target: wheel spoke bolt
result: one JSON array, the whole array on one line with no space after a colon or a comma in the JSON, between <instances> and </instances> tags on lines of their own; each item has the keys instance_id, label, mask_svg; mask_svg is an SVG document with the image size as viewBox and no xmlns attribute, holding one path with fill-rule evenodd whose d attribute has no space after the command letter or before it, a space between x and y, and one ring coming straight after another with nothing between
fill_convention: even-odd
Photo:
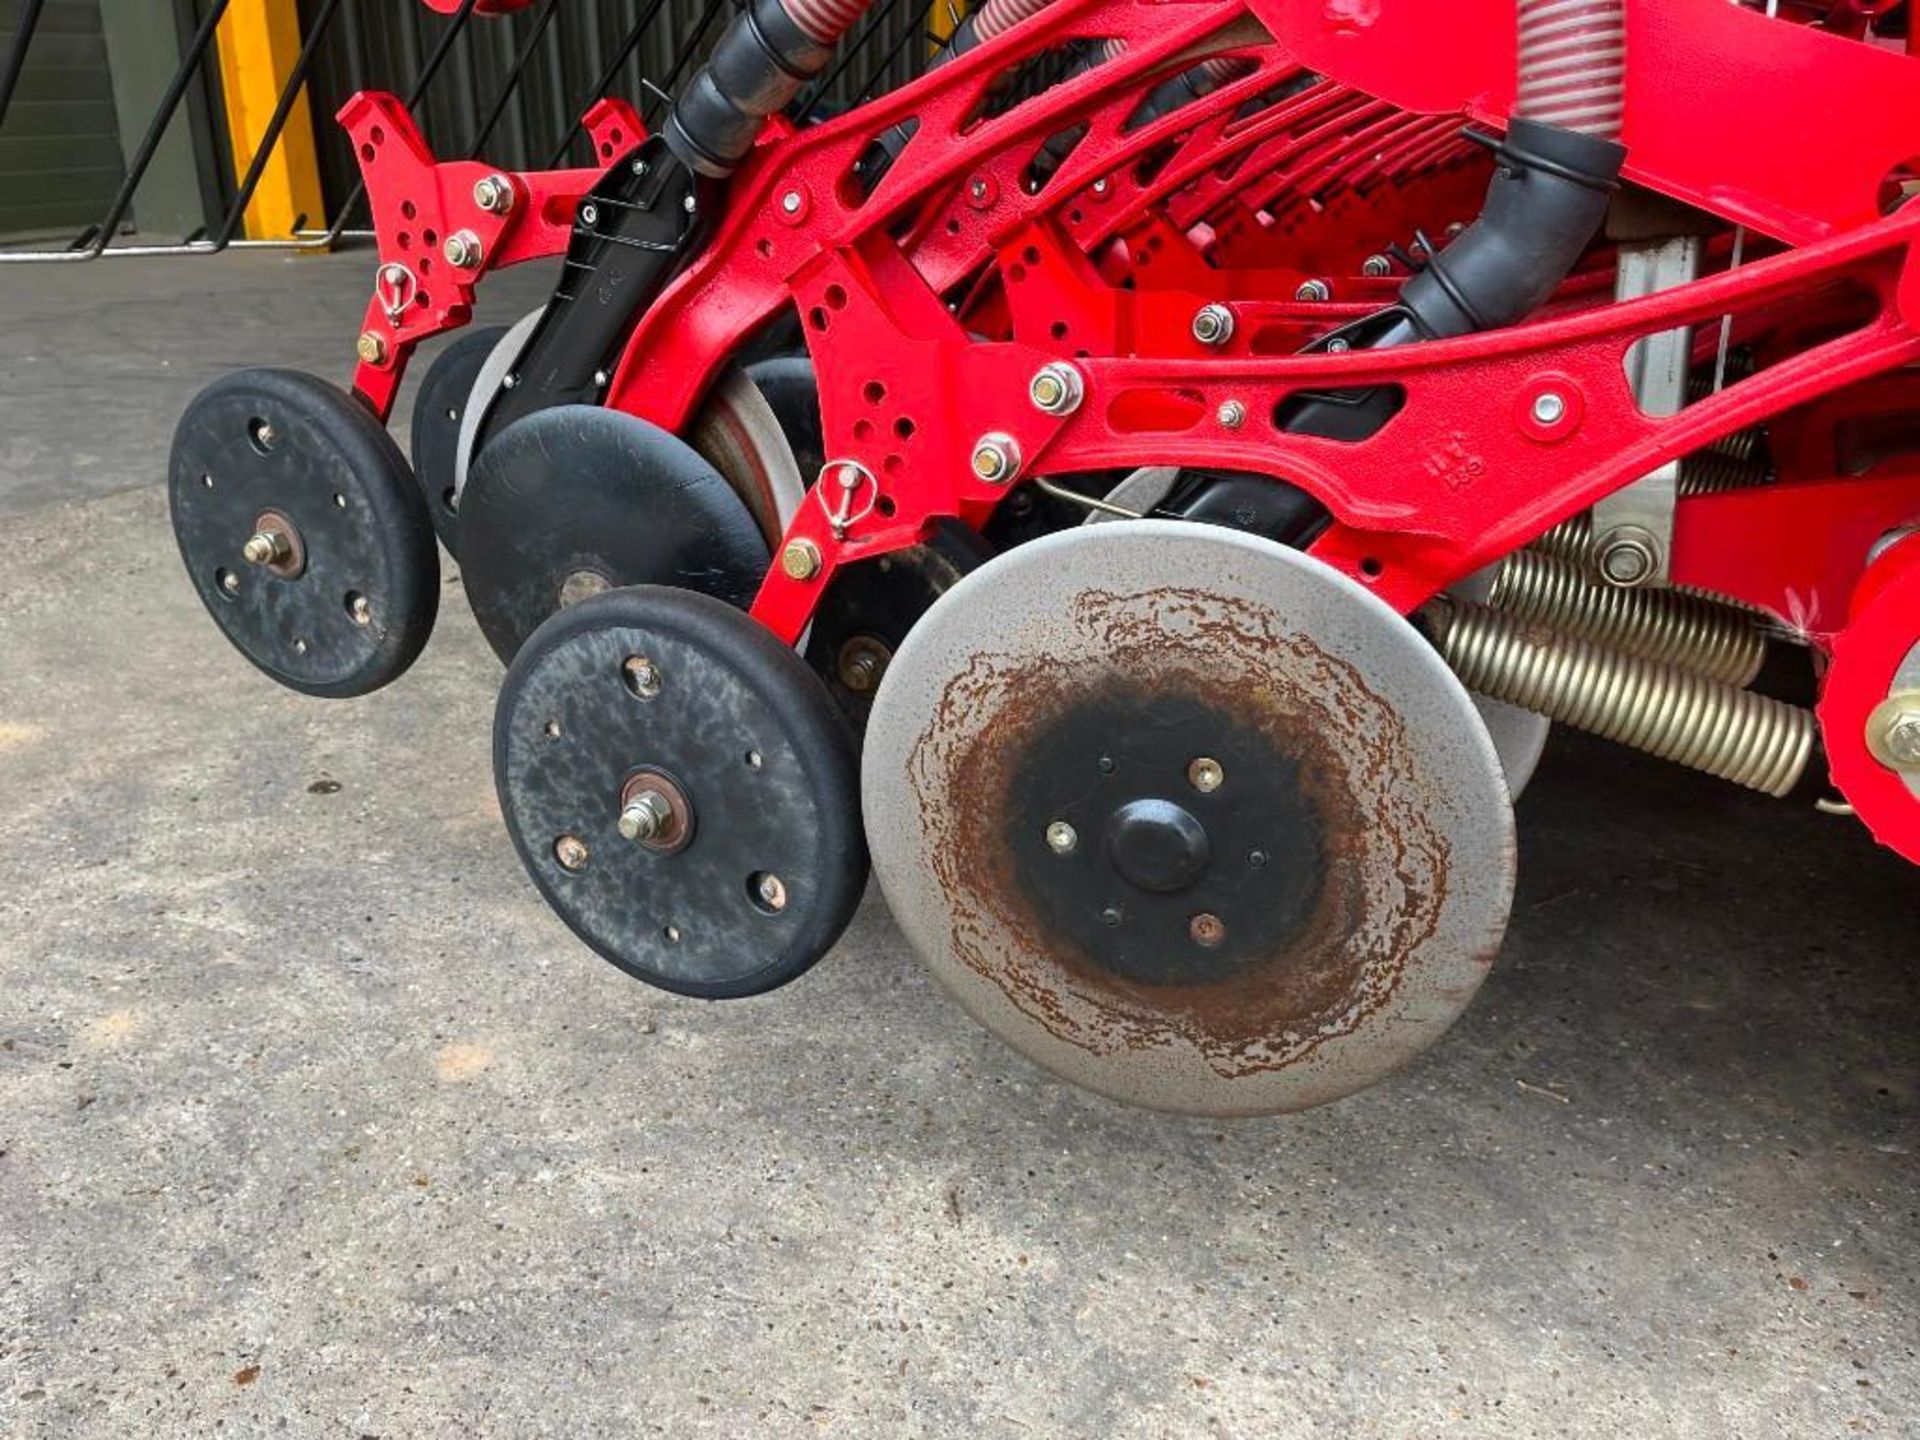
<instances>
[{"instance_id":1,"label":"wheel spoke bolt","mask_svg":"<svg viewBox=\"0 0 1920 1440\"><path fill-rule=\"evenodd\" d=\"M1021 460L1018 444L1012 437L1003 433L995 432L981 437L976 443L971 458L971 466L977 477L988 483L997 485L1010 483L1019 472Z\"/></svg>"},{"instance_id":2,"label":"wheel spoke bolt","mask_svg":"<svg viewBox=\"0 0 1920 1440\"><path fill-rule=\"evenodd\" d=\"M364 627L370 624L372 619L371 607L367 597L357 594L352 600L349 606L350 617L356 625Z\"/></svg>"},{"instance_id":3,"label":"wheel spoke bolt","mask_svg":"<svg viewBox=\"0 0 1920 1440\"><path fill-rule=\"evenodd\" d=\"M672 807L666 797L654 790L641 790L623 809L618 820L619 833L628 841L643 842L655 839L671 824L673 817Z\"/></svg>"},{"instance_id":4,"label":"wheel spoke bolt","mask_svg":"<svg viewBox=\"0 0 1920 1440\"><path fill-rule=\"evenodd\" d=\"M762 872L755 880L755 893L760 902L768 909L776 912L784 910L788 899L786 887L778 875L771 872Z\"/></svg>"},{"instance_id":5,"label":"wheel spoke bolt","mask_svg":"<svg viewBox=\"0 0 1920 1440\"><path fill-rule=\"evenodd\" d=\"M1193 760L1187 768L1187 778L1194 789L1204 794L1209 794L1219 789L1224 780L1224 770L1216 759L1203 756Z\"/></svg>"},{"instance_id":6,"label":"wheel spoke bolt","mask_svg":"<svg viewBox=\"0 0 1920 1440\"><path fill-rule=\"evenodd\" d=\"M659 694L663 685L663 676L658 666L644 657L632 656L623 661L622 670L623 678L630 692L639 698L649 699Z\"/></svg>"},{"instance_id":7,"label":"wheel spoke bolt","mask_svg":"<svg viewBox=\"0 0 1920 1440\"><path fill-rule=\"evenodd\" d=\"M555 858L564 869L576 872L584 868L589 860L589 849L582 840L572 834L564 834L557 839L554 846Z\"/></svg>"},{"instance_id":8,"label":"wheel spoke bolt","mask_svg":"<svg viewBox=\"0 0 1920 1440\"><path fill-rule=\"evenodd\" d=\"M1048 825L1045 832L1046 843L1055 854L1065 855L1071 853L1077 846L1077 832L1071 824L1063 820L1055 820Z\"/></svg>"},{"instance_id":9,"label":"wheel spoke bolt","mask_svg":"<svg viewBox=\"0 0 1920 1440\"><path fill-rule=\"evenodd\" d=\"M1035 407L1044 413L1061 416L1073 413L1084 399L1084 383L1078 368L1065 362L1052 362L1042 367L1031 380L1029 390L1030 398Z\"/></svg>"},{"instance_id":10,"label":"wheel spoke bolt","mask_svg":"<svg viewBox=\"0 0 1920 1440\"><path fill-rule=\"evenodd\" d=\"M1566 413L1566 401L1558 392L1548 390L1538 394L1532 403L1531 412L1535 421L1543 425L1554 425L1559 423Z\"/></svg>"},{"instance_id":11,"label":"wheel spoke bolt","mask_svg":"<svg viewBox=\"0 0 1920 1440\"><path fill-rule=\"evenodd\" d=\"M1226 938L1226 927L1219 917L1209 912L1202 912L1191 917L1189 924L1189 936L1195 943L1208 948L1218 947Z\"/></svg>"},{"instance_id":12,"label":"wheel spoke bolt","mask_svg":"<svg viewBox=\"0 0 1920 1440\"><path fill-rule=\"evenodd\" d=\"M1195 340L1204 345L1219 346L1226 344L1232 337L1235 327L1234 314L1227 306L1217 303L1210 303L1203 306L1195 313L1191 325L1191 332Z\"/></svg>"}]
</instances>

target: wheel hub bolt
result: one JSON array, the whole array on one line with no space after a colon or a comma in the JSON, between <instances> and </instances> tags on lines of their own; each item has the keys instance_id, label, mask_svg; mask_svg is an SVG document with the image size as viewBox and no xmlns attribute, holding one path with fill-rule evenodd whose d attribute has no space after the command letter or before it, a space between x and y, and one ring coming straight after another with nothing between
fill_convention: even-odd
<instances>
[{"instance_id":1,"label":"wheel hub bolt","mask_svg":"<svg viewBox=\"0 0 1920 1440\"><path fill-rule=\"evenodd\" d=\"M268 566L284 560L291 554L291 546L285 534L277 530L263 529L250 537L244 544L242 553L248 563L258 566Z\"/></svg>"},{"instance_id":2,"label":"wheel hub bolt","mask_svg":"<svg viewBox=\"0 0 1920 1440\"><path fill-rule=\"evenodd\" d=\"M1194 789L1204 794L1209 794L1219 789L1224 780L1224 770L1216 759L1202 756L1193 760L1187 770L1187 778Z\"/></svg>"},{"instance_id":3,"label":"wheel hub bolt","mask_svg":"<svg viewBox=\"0 0 1920 1440\"><path fill-rule=\"evenodd\" d=\"M1566 403L1564 397L1553 391L1545 391L1534 398L1531 409L1534 420L1543 425L1555 425L1563 419L1566 413Z\"/></svg>"},{"instance_id":4,"label":"wheel hub bolt","mask_svg":"<svg viewBox=\"0 0 1920 1440\"><path fill-rule=\"evenodd\" d=\"M995 432L983 436L977 441L971 456L971 466L977 477L990 484L1001 485L1009 483L1019 474L1021 459L1018 443L1012 437L1003 433Z\"/></svg>"},{"instance_id":5,"label":"wheel hub bolt","mask_svg":"<svg viewBox=\"0 0 1920 1440\"><path fill-rule=\"evenodd\" d=\"M511 183L502 175L491 175L476 182L473 192L473 200L481 209L494 214L504 214L512 209L515 198Z\"/></svg>"},{"instance_id":6,"label":"wheel hub bolt","mask_svg":"<svg viewBox=\"0 0 1920 1440\"><path fill-rule=\"evenodd\" d=\"M673 822L672 806L666 797L655 790L647 789L633 796L622 811L618 820L618 829L623 838L636 842L645 842L659 838Z\"/></svg>"},{"instance_id":7,"label":"wheel hub bolt","mask_svg":"<svg viewBox=\"0 0 1920 1440\"><path fill-rule=\"evenodd\" d=\"M1189 925L1190 938L1197 944L1207 948L1214 948L1223 942L1226 936L1226 927L1219 917L1209 912L1202 912L1191 917Z\"/></svg>"},{"instance_id":8,"label":"wheel hub bolt","mask_svg":"<svg viewBox=\"0 0 1920 1440\"><path fill-rule=\"evenodd\" d=\"M1046 843L1054 853L1062 855L1069 854L1076 848L1078 839L1077 832L1071 824L1063 820L1056 820L1048 825L1045 832Z\"/></svg>"},{"instance_id":9,"label":"wheel hub bolt","mask_svg":"<svg viewBox=\"0 0 1920 1440\"><path fill-rule=\"evenodd\" d=\"M448 263L460 269L473 269L479 266L483 257L483 248L479 236L471 230L461 230L448 237L443 247L443 254Z\"/></svg>"},{"instance_id":10,"label":"wheel hub bolt","mask_svg":"<svg viewBox=\"0 0 1920 1440\"><path fill-rule=\"evenodd\" d=\"M576 836L569 834L560 836L556 841L554 847L555 858L562 867L570 871L578 871L584 868L588 862L589 856L588 846Z\"/></svg>"},{"instance_id":11,"label":"wheel hub bolt","mask_svg":"<svg viewBox=\"0 0 1920 1440\"><path fill-rule=\"evenodd\" d=\"M1191 325L1191 332L1195 340L1202 344L1216 347L1226 344L1234 334L1235 321L1233 312L1227 306L1217 303L1208 303L1195 312Z\"/></svg>"},{"instance_id":12,"label":"wheel hub bolt","mask_svg":"<svg viewBox=\"0 0 1920 1440\"><path fill-rule=\"evenodd\" d=\"M1052 362L1042 367L1032 378L1029 389L1030 398L1035 407L1044 413L1059 416L1071 414L1078 408L1084 397L1084 381L1077 367L1065 362Z\"/></svg>"},{"instance_id":13,"label":"wheel hub bolt","mask_svg":"<svg viewBox=\"0 0 1920 1440\"><path fill-rule=\"evenodd\" d=\"M1332 292L1327 282L1318 278L1305 281L1296 290L1294 299L1305 302L1324 302L1330 300Z\"/></svg>"}]
</instances>

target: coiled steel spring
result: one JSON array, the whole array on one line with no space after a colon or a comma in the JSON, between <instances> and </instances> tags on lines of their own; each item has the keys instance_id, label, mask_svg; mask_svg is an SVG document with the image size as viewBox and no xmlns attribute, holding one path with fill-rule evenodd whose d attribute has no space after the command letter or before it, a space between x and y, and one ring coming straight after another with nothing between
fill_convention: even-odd
<instances>
[{"instance_id":1,"label":"coiled steel spring","mask_svg":"<svg viewBox=\"0 0 1920 1440\"><path fill-rule=\"evenodd\" d=\"M1703 451L1683 457L1676 486L1679 497L1721 493L1766 484L1770 478L1765 466L1727 454ZM1543 533L1530 548L1583 566L1591 563L1594 539L1591 513L1582 511Z\"/></svg>"},{"instance_id":2,"label":"coiled steel spring","mask_svg":"<svg viewBox=\"0 0 1920 1440\"><path fill-rule=\"evenodd\" d=\"M1802 776L1813 750L1817 725L1810 711L1708 678L1693 670L1617 651L1481 606L1443 602L1428 611L1441 653L1466 686L1479 693L1545 715L1551 719L1777 797L1788 793Z\"/></svg>"},{"instance_id":3,"label":"coiled steel spring","mask_svg":"<svg viewBox=\"0 0 1920 1440\"><path fill-rule=\"evenodd\" d=\"M1579 564L1532 550L1510 554L1499 566L1487 602L1491 608L1631 654L1682 667L1739 687L1752 681L1765 659L1767 644L1752 615L1698 595L1667 589L1627 589L1593 582Z\"/></svg>"}]
</instances>

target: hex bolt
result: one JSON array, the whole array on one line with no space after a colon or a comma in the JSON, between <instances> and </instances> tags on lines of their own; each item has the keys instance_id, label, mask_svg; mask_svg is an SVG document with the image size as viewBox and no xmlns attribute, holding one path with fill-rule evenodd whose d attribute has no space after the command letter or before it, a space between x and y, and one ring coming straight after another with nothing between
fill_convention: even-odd
<instances>
[{"instance_id":1,"label":"hex bolt","mask_svg":"<svg viewBox=\"0 0 1920 1440\"><path fill-rule=\"evenodd\" d=\"M1223 304L1210 303L1201 307L1195 314L1191 323L1191 332L1195 340L1202 344L1216 347L1226 344L1232 337L1235 327L1234 313Z\"/></svg>"},{"instance_id":2,"label":"hex bolt","mask_svg":"<svg viewBox=\"0 0 1920 1440\"><path fill-rule=\"evenodd\" d=\"M622 664L623 680L632 694L641 699L651 699L659 694L664 684L664 677L659 667L644 657L631 655Z\"/></svg>"},{"instance_id":3,"label":"hex bolt","mask_svg":"<svg viewBox=\"0 0 1920 1440\"><path fill-rule=\"evenodd\" d=\"M1549 426L1558 424L1566 414L1566 400L1557 392L1549 390L1542 392L1533 399L1531 410L1533 419L1539 424Z\"/></svg>"},{"instance_id":4,"label":"hex bolt","mask_svg":"<svg viewBox=\"0 0 1920 1440\"><path fill-rule=\"evenodd\" d=\"M495 174L483 178L474 184L473 201L482 209L493 214L505 214L513 208L515 201L515 193L510 182L503 175Z\"/></svg>"},{"instance_id":5,"label":"hex bolt","mask_svg":"<svg viewBox=\"0 0 1920 1440\"><path fill-rule=\"evenodd\" d=\"M658 839L673 823L673 809L668 799L657 790L645 789L635 794L622 811L618 820L619 833L627 840L641 843Z\"/></svg>"},{"instance_id":6,"label":"hex bolt","mask_svg":"<svg viewBox=\"0 0 1920 1440\"><path fill-rule=\"evenodd\" d=\"M1101 912L1102 923L1110 928L1117 927L1122 923L1123 915L1119 908L1112 906L1106 906Z\"/></svg>"},{"instance_id":7,"label":"hex bolt","mask_svg":"<svg viewBox=\"0 0 1920 1440\"><path fill-rule=\"evenodd\" d=\"M969 184L969 194L974 201L985 201L989 194L989 187L985 177L976 177Z\"/></svg>"},{"instance_id":8,"label":"hex bolt","mask_svg":"<svg viewBox=\"0 0 1920 1440\"><path fill-rule=\"evenodd\" d=\"M554 849L555 858L564 869L576 873L586 867L589 857L589 850L585 843L575 835L563 834L555 840Z\"/></svg>"},{"instance_id":9,"label":"hex bolt","mask_svg":"<svg viewBox=\"0 0 1920 1440\"><path fill-rule=\"evenodd\" d=\"M1069 823L1063 820L1055 820L1046 827L1045 835L1046 843L1053 852L1060 855L1070 854L1076 847L1078 838L1075 828Z\"/></svg>"},{"instance_id":10,"label":"hex bolt","mask_svg":"<svg viewBox=\"0 0 1920 1440\"><path fill-rule=\"evenodd\" d=\"M1238 429L1246 422L1246 408L1240 401L1230 399L1221 403L1216 412L1218 423L1226 429Z\"/></svg>"},{"instance_id":11,"label":"hex bolt","mask_svg":"<svg viewBox=\"0 0 1920 1440\"><path fill-rule=\"evenodd\" d=\"M369 330L359 336L356 347L359 360L370 365L381 365L385 363L388 351L386 342L383 337Z\"/></svg>"},{"instance_id":12,"label":"hex bolt","mask_svg":"<svg viewBox=\"0 0 1920 1440\"><path fill-rule=\"evenodd\" d=\"M1601 576L1608 584L1623 588L1630 588L1644 583L1654 575L1658 564L1658 554L1652 537L1635 527L1623 526L1602 536L1595 547L1596 563Z\"/></svg>"},{"instance_id":13,"label":"hex bolt","mask_svg":"<svg viewBox=\"0 0 1920 1440\"><path fill-rule=\"evenodd\" d=\"M971 458L971 466L977 477L990 484L1001 485L1009 483L1018 475L1021 463L1021 456L1018 444L1011 436L1000 432L993 432L983 436L976 442Z\"/></svg>"},{"instance_id":14,"label":"hex bolt","mask_svg":"<svg viewBox=\"0 0 1920 1440\"><path fill-rule=\"evenodd\" d=\"M463 229L449 236L443 246L443 254L448 263L460 269L475 269L481 264L484 253L482 243L478 235L471 230Z\"/></svg>"},{"instance_id":15,"label":"hex bolt","mask_svg":"<svg viewBox=\"0 0 1920 1440\"><path fill-rule=\"evenodd\" d=\"M285 533L275 529L263 529L250 537L243 546L242 554L248 563L258 566L268 566L284 560L291 554L291 545Z\"/></svg>"},{"instance_id":16,"label":"hex bolt","mask_svg":"<svg viewBox=\"0 0 1920 1440\"><path fill-rule=\"evenodd\" d=\"M1882 765L1905 774L1920 773L1920 691L1900 691L1891 695L1876 707L1867 722L1868 749Z\"/></svg>"},{"instance_id":17,"label":"hex bolt","mask_svg":"<svg viewBox=\"0 0 1920 1440\"><path fill-rule=\"evenodd\" d=\"M1224 771L1219 762L1212 757L1202 756L1191 761L1187 769L1187 778L1194 789L1204 794L1210 794L1219 789L1224 781Z\"/></svg>"},{"instance_id":18,"label":"hex bolt","mask_svg":"<svg viewBox=\"0 0 1920 1440\"><path fill-rule=\"evenodd\" d=\"M1369 277L1381 278L1391 275L1393 267L1391 259L1383 254L1371 254L1364 259L1361 266L1362 274Z\"/></svg>"},{"instance_id":19,"label":"hex bolt","mask_svg":"<svg viewBox=\"0 0 1920 1440\"><path fill-rule=\"evenodd\" d=\"M1209 912L1202 912L1191 917L1189 924L1189 936L1195 943L1207 948L1214 948L1221 944L1226 936L1226 927L1219 917Z\"/></svg>"},{"instance_id":20,"label":"hex bolt","mask_svg":"<svg viewBox=\"0 0 1920 1440\"><path fill-rule=\"evenodd\" d=\"M783 911L788 903L788 892L781 878L772 872L762 872L757 878L755 884L755 893L760 902L769 910L776 912Z\"/></svg>"},{"instance_id":21,"label":"hex bolt","mask_svg":"<svg viewBox=\"0 0 1920 1440\"><path fill-rule=\"evenodd\" d=\"M1294 298L1298 301L1309 302L1324 302L1330 300L1332 293L1331 288L1325 280L1315 278L1304 281L1296 290Z\"/></svg>"},{"instance_id":22,"label":"hex bolt","mask_svg":"<svg viewBox=\"0 0 1920 1440\"><path fill-rule=\"evenodd\" d=\"M813 579L822 569L822 556L817 546L812 541L802 538L790 541L783 546L780 559L783 574L794 581L807 581Z\"/></svg>"},{"instance_id":23,"label":"hex bolt","mask_svg":"<svg viewBox=\"0 0 1920 1440\"><path fill-rule=\"evenodd\" d=\"M1093 193L1098 196L1104 196L1109 193L1112 184L1108 178L1102 177L1094 182L1091 188Z\"/></svg>"},{"instance_id":24,"label":"hex bolt","mask_svg":"<svg viewBox=\"0 0 1920 1440\"><path fill-rule=\"evenodd\" d=\"M779 202L782 212L789 216L794 216L799 214L804 203L803 195L797 190L789 190L782 195Z\"/></svg>"},{"instance_id":25,"label":"hex bolt","mask_svg":"<svg viewBox=\"0 0 1920 1440\"><path fill-rule=\"evenodd\" d=\"M1084 397L1084 382L1078 368L1066 362L1060 361L1046 364L1032 377L1029 389L1030 400L1043 413L1059 416L1071 414L1079 407Z\"/></svg>"},{"instance_id":26,"label":"hex bolt","mask_svg":"<svg viewBox=\"0 0 1920 1440\"><path fill-rule=\"evenodd\" d=\"M230 595L237 595L241 589L239 576L233 572L223 570L219 576L219 582L223 590Z\"/></svg>"},{"instance_id":27,"label":"hex bolt","mask_svg":"<svg viewBox=\"0 0 1920 1440\"><path fill-rule=\"evenodd\" d=\"M348 606L350 617L356 625L364 627L372 622L372 613L370 603L364 595L355 595Z\"/></svg>"}]
</instances>

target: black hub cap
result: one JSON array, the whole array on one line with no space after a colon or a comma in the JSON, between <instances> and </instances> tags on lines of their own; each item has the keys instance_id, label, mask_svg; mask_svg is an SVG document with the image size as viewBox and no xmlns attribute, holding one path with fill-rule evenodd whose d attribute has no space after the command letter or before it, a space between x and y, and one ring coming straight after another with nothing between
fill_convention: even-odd
<instances>
[{"instance_id":1,"label":"black hub cap","mask_svg":"<svg viewBox=\"0 0 1920 1440\"><path fill-rule=\"evenodd\" d=\"M523 863L555 910L594 950L639 979L681 993L718 999L760 993L790 981L826 952L850 919L863 891L868 864L858 812L857 758L848 726L804 661L748 616L706 596L657 586L612 591L556 615L532 636L509 670L495 715L495 776L502 811Z\"/></svg>"},{"instance_id":2,"label":"black hub cap","mask_svg":"<svg viewBox=\"0 0 1920 1440\"><path fill-rule=\"evenodd\" d=\"M1303 791L1298 763L1227 712L1189 694L1149 693L1126 685L1092 697L1067 712L1029 745L1013 784L1015 833L1008 837L1027 897L1052 929L1076 943L1101 967L1140 984L1192 985L1223 981L1282 947L1313 915L1325 865L1317 811Z\"/></svg>"}]
</instances>

